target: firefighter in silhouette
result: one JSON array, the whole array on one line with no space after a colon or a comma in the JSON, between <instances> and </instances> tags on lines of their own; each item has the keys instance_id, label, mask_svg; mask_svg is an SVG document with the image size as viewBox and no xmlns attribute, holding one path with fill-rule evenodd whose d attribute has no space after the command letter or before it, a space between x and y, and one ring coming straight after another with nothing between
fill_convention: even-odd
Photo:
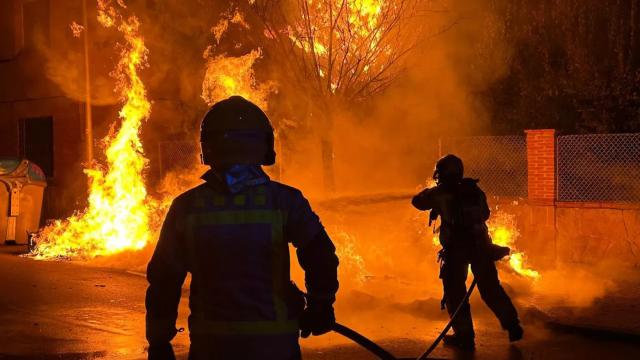
<instances>
[{"instance_id":1,"label":"firefighter in silhouette","mask_svg":"<svg viewBox=\"0 0 640 360\"><path fill-rule=\"evenodd\" d=\"M170 342L178 332L175 327L182 287L186 274L191 272L189 331L191 343L188 359L301 359L298 336L320 335L329 331L335 322L333 305L338 287L335 248L317 216L299 190L270 180L260 166L275 163L273 130L267 117L257 106L241 97L235 96L214 104L203 119L201 129L202 162L212 167L201 177L205 182L177 197L173 202L165 219L157 245L147 270L148 287L146 295L146 336L149 343L149 359L175 358ZM288 243L295 247L300 265L305 272L306 298L290 280Z\"/></svg>"},{"instance_id":2,"label":"firefighter in silhouette","mask_svg":"<svg viewBox=\"0 0 640 360\"><path fill-rule=\"evenodd\" d=\"M413 206L420 210L431 210L430 222L440 216L441 222L439 238L443 249L440 254L442 260L440 277L443 283L444 291L443 301L451 317L466 295L466 281L469 265L473 273L483 300L498 318L503 329L508 330L510 342L520 340L524 334L515 307L499 282L497 270L494 262L508 254L509 249L492 244L486 224L490 214L485 195L477 185L478 180L463 177L463 162L455 155L446 155L437 162L433 177L437 185L422 191L412 199ZM471 350L475 347L473 326L469 303L465 302L452 324L454 335L447 335L444 339L445 344Z\"/></svg>"}]
</instances>

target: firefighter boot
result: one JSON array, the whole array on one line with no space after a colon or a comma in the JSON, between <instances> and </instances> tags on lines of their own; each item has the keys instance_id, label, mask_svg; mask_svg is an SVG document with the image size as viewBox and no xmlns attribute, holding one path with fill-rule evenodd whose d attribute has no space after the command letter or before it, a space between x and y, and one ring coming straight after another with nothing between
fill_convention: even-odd
<instances>
[{"instance_id":1,"label":"firefighter boot","mask_svg":"<svg viewBox=\"0 0 640 360\"><path fill-rule=\"evenodd\" d=\"M522 327L518 324L516 324L508 329L509 337L510 342L514 342L522 339L523 337L524 331Z\"/></svg>"},{"instance_id":2,"label":"firefighter boot","mask_svg":"<svg viewBox=\"0 0 640 360\"><path fill-rule=\"evenodd\" d=\"M462 350L468 351L472 351L475 349L475 345L474 338L469 336L459 336L456 334L452 335L445 335L443 339L444 344L449 346L456 347Z\"/></svg>"}]
</instances>

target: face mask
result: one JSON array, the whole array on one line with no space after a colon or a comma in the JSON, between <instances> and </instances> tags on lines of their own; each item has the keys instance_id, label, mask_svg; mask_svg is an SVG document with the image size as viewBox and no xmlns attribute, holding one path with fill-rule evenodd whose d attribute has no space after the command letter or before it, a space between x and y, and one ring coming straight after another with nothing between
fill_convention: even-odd
<instances>
[{"instance_id":1,"label":"face mask","mask_svg":"<svg viewBox=\"0 0 640 360\"><path fill-rule=\"evenodd\" d=\"M252 165L236 164L225 170L222 174L225 182L232 193L236 193L241 191L248 187L266 183L270 180L259 165Z\"/></svg>"}]
</instances>

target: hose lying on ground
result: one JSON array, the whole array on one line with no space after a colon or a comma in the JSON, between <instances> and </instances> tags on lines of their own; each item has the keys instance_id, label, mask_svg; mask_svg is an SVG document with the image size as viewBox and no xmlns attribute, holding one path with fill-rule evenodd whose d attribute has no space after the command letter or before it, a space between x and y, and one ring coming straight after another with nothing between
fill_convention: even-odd
<instances>
[{"instance_id":1,"label":"hose lying on ground","mask_svg":"<svg viewBox=\"0 0 640 360\"><path fill-rule=\"evenodd\" d=\"M339 323L335 323L332 329L335 332L353 341L381 359L384 360L398 360L397 358L374 342L357 332ZM429 356L442 340L452 325L454 320L464 305L469 299L478 281L474 278L465 296L454 312L449 322L439 335L424 353L417 358L417 360L423 360L428 359Z\"/></svg>"},{"instance_id":2,"label":"hose lying on ground","mask_svg":"<svg viewBox=\"0 0 640 360\"><path fill-rule=\"evenodd\" d=\"M357 332L345 326L338 323L335 323L332 330L337 333L353 341L381 359L384 360L397 360L397 358L375 343Z\"/></svg>"}]
</instances>

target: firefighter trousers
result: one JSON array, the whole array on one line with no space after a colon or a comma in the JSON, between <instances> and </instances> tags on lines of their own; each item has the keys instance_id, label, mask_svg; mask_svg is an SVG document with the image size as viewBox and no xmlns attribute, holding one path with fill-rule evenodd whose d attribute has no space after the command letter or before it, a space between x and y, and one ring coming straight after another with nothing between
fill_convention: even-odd
<instances>
[{"instance_id":1,"label":"firefighter trousers","mask_svg":"<svg viewBox=\"0 0 640 360\"><path fill-rule=\"evenodd\" d=\"M484 254L472 254L467 250L446 250L441 272L445 295L445 302L448 313L451 317L467 293L466 282L469 265L474 276L477 281L477 286L482 299L497 317L503 329L509 329L519 323L517 312L511 300L500 283L494 261ZM455 333L462 337L474 337L474 332L470 306L467 300L461 309L452 325Z\"/></svg>"}]
</instances>

